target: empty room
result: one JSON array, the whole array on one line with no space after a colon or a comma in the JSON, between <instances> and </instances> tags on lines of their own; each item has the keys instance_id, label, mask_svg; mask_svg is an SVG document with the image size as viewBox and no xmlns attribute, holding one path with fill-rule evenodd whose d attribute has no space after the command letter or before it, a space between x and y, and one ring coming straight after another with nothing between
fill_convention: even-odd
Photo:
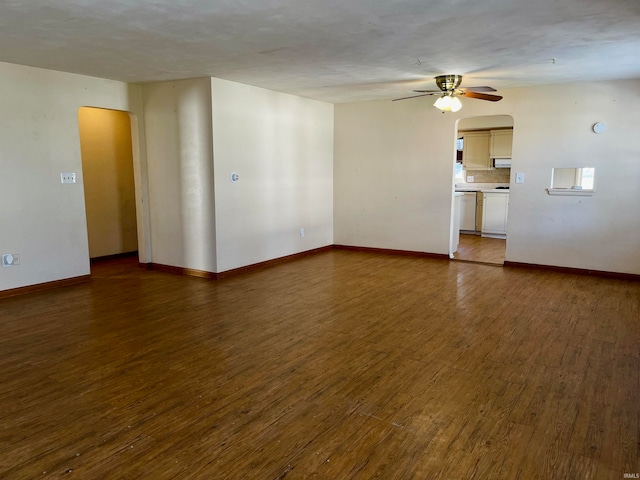
<instances>
[{"instance_id":1,"label":"empty room","mask_svg":"<svg viewBox=\"0 0 640 480\"><path fill-rule=\"evenodd\" d=\"M0 432L0 478L300 479L575 478L640 478L640 134L640 4L633 1L457 2L322 2L105 2L63 0L49 6L11 2L0 5Z\"/></svg>"}]
</instances>

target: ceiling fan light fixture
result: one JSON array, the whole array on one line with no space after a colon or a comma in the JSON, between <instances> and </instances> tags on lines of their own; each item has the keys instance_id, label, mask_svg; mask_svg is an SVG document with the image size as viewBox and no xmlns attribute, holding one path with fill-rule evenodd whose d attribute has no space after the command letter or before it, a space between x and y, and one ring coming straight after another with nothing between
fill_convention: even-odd
<instances>
[{"instance_id":1,"label":"ceiling fan light fixture","mask_svg":"<svg viewBox=\"0 0 640 480\"><path fill-rule=\"evenodd\" d=\"M444 95L439 97L433 105L437 108L443 112L456 112L460 110L462 106L461 102L457 97L450 95Z\"/></svg>"}]
</instances>

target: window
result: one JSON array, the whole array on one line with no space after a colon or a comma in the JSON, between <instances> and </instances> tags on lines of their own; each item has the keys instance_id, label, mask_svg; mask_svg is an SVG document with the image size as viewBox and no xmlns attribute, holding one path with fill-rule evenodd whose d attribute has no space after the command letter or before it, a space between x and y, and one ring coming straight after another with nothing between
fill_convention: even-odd
<instances>
[{"instance_id":1,"label":"window","mask_svg":"<svg viewBox=\"0 0 640 480\"><path fill-rule=\"evenodd\" d=\"M576 168L552 168L551 188L547 189L548 195L592 195L594 191L594 186L595 168L591 167L580 167Z\"/></svg>"}]
</instances>

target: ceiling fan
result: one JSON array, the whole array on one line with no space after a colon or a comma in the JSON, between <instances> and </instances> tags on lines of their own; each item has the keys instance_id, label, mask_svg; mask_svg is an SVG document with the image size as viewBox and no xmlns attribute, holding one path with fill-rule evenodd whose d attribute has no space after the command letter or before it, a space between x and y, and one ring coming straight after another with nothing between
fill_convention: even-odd
<instances>
[{"instance_id":1,"label":"ceiling fan","mask_svg":"<svg viewBox=\"0 0 640 480\"><path fill-rule=\"evenodd\" d=\"M462 107L460 100L456 97L461 96L495 102L501 100L502 96L488 94L482 92L494 92L497 90L489 86L469 87L458 88L462 80L462 75L441 75L435 77L436 84L440 90L414 90L414 92L422 94L413 96L394 99L394 101L416 98L425 96L440 95L434 104L434 106L444 112L449 111L456 112Z\"/></svg>"}]
</instances>

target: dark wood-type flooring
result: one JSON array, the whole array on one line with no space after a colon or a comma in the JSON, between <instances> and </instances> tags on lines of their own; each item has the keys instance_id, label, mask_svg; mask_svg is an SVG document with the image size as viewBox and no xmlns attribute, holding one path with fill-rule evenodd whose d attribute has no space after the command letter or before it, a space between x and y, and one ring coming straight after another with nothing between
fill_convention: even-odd
<instances>
[{"instance_id":1,"label":"dark wood-type flooring","mask_svg":"<svg viewBox=\"0 0 640 480\"><path fill-rule=\"evenodd\" d=\"M95 265L90 283L0 300L0 479L72 478L85 479L530 479L619 479L639 471L640 282L419 258L334 250L247 274L216 281L143 270L127 259Z\"/></svg>"},{"instance_id":2,"label":"dark wood-type flooring","mask_svg":"<svg viewBox=\"0 0 640 480\"><path fill-rule=\"evenodd\" d=\"M498 239L471 234L461 234L457 252L454 253L454 259L459 260L471 261L501 265L503 264L505 259L506 239Z\"/></svg>"}]
</instances>

